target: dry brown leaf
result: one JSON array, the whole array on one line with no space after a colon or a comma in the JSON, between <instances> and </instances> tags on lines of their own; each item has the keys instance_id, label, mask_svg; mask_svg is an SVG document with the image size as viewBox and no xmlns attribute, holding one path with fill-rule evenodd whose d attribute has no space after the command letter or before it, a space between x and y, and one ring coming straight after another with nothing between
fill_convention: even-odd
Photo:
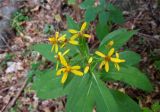
<instances>
[{"instance_id":1,"label":"dry brown leaf","mask_svg":"<svg viewBox=\"0 0 160 112\"><path fill-rule=\"evenodd\" d=\"M47 0L48 3L51 4L53 0Z\"/></svg>"},{"instance_id":2,"label":"dry brown leaf","mask_svg":"<svg viewBox=\"0 0 160 112\"><path fill-rule=\"evenodd\" d=\"M31 8L31 12L34 12L39 11L40 7L38 4L37 6L32 9Z\"/></svg>"}]
</instances>

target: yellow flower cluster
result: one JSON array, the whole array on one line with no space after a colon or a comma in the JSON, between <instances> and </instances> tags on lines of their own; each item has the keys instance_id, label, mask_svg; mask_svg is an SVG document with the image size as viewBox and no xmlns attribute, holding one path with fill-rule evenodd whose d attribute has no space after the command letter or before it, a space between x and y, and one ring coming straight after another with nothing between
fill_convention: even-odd
<instances>
[{"instance_id":1,"label":"yellow flower cluster","mask_svg":"<svg viewBox=\"0 0 160 112\"><path fill-rule=\"evenodd\" d=\"M52 50L50 51L53 51L54 50L56 54L58 52L59 46L60 44L62 48L63 47L68 43L75 45L79 45L79 43L76 39L76 38L81 37L89 38L92 37L88 34L84 33L85 30L87 26L87 24L88 23L84 22L81 27L80 31L74 30L75 29L71 29L67 30L73 35L68 39L66 38L66 34L65 34L61 36L59 36L59 32L57 32L56 31L55 36L50 37L49 40L52 45Z\"/></svg>"},{"instance_id":2,"label":"yellow flower cluster","mask_svg":"<svg viewBox=\"0 0 160 112\"><path fill-rule=\"evenodd\" d=\"M119 54L117 53L116 52L116 57L113 57L113 55L115 51L115 49L113 48L111 48L107 55L99 51L96 51L95 54L96 54L102 58L103 59L99 66L99 67L101 70L104 65L105 67L105 71L108 72L109 70L109 62L113 62L115 66L115 67L119 72L120 68L119 63L125 62L125 60L119 58ZM107 46L108 47L113 47L111 46L115 43L112 41L111 40Z\"/></svg>"},{"instance_id":3,"label":"yellow flower cluster","mask_svg":"<svg viewBox=\"0 0 160 112\"><path fill-rule=\"evenodd\" d=\"M61 44L61 48L65 46L68 43L75 45L79 45L79 41L75 40L78 38L90 38L91 36L85 33L85 31L87 24L88 23L84 22L81 27L79 31L72 29L67 30L73 35L68 39L67 40L66 35L64 35L60 36L58 32L55 33L55 38L54 36L49 38L50 43L52 44L52 48L51 51L53 51L58 55L55 55L56 60L57 58L57 63L56 68L57 72L56 75L58 76L62 74L63 74L61 81L62 85L66 81L69 73L72 73L77 76L83 76L83 74L87 74L90 69L93 59L93 57L88 58L88 59L85 69L84 67L84 72L81 72L81 67L78 65L71 66L67 61L66 62L65 55L71 50L69 49L62 53L59 51L59 47ZM104 65L105 67L105 71L108 72L109 70L109 63L112 62L114 63L116 69L119 71L120 69L119 63L125 62L125 60L119 58L119 54L117 53L115 53L115 49L110 47L115 43L112 41L111 41L107 44L106 48L112 48L109 51L107 55L99 51L97 51L94 53L102 58L102 62L100 63L99 67L101 70ZM59 66L59 62L62 66L58 71ZM115 54L115 57L112 56Z\"/></svg>"},{"instance_id":4,"label":"yellow flower cluster","mask_svg":"<svg viewBox=\"0 0 160 112\"><path fill-rule=\"evenodd\" d=\"M80 69L81 67L77 65L75 66L71 66L69 65L64 57L69 51L70 49L67 50L63 53L59 52L59 46L63 47L68 43L74 45L79 45L79 42L75 39L82 37L88 38L92 37L90 35L85 33L85 30L87 26L87 24L88 23L84 22L81 27L79 31L72 29L67 30L73 35L68 39L67 40L66 35L64 35L60 36L58 31L55 34L55 36L50 37L49 40L52 45L52 47L51 51L53 51L58 54L54 57L57 59L56 71L57 70L59 66L59 61L63 67L57 71L57 76L61 75L63 72L63 76L61 82L62 83L64 83L66 80L68 76L68 72L69 74L70 72L78 76L83 76L83 72L80 71ZM89 66L88 64L85 70L85 73L88 72L89 68ZM89 63L91 63L90 61Z\"/></svg>"},{"instance_id":5,"label":"yellow flower cluster","mask_svg":"<svg viewBox=\"0 0 160 112\"><path fill-rule=\"evenodd\" d=\"M80 31L79 31L72 29L67 30L72 34L74 35L70 38L76 39L74 38L81 37L90 38L91 36L87 34L84 33L85 30L87 26L87 24L88 23L84 22L81 27Z\"/></svg>"}]
</instances>

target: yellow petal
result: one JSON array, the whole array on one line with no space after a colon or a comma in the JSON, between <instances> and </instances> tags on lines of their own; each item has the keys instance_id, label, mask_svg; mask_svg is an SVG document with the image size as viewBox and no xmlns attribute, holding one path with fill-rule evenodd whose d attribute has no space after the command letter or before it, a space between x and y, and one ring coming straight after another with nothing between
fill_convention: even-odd
<instances>
[{"instance_id":1,"label":"yellow petal","mask_svg":"<svg viewBox=\"0 0 160 112\"><path fill-rule=\"evenodd\" d=\"M126 61L118 58L111 58L111 61L115 63L121 63Z\"/></svg>"},{"instance_id":2,"label":"yellow petal","mask_svg":"<svg viewBox=\"0 0 160 112\"><path fill-rule=\"evenodd\" d=\"M90 38L91 38L91 35L87 34L83 34L83 37Z\"/></svg>"},{"instance_id":3,"label":"yellow petal","mask_svg":"<svg viewBox=\"0 0 160 112\"><path fill-rule=\"evenodd\" d=\"M74 40L70 40L69 43L75 45L79 45L79 42Z\"/></svg>"},{"instance_id":4,"label":"yellow petal","mask_svg":"<svg viewBox=\"0 0 160 112\"><path fill-rule=\"evenodd\" d=\"M55 40L53 37L48 38L49 41L52 42Z\"/></svg>"},{"instance_id":5,"label":"yellow petal","mask_svg":"<svg viewBox=\"0 0 160 112\"><path fill-rule=\"evenodd\" d=\"M119 53L116 53L116 58L119 58Z\"/></svg>"},{"instance_id":6,"label":"yellow petal","mask_svg":"<svg viewBox=\"0 0 160 112\"><path fill-rule=\"evenodd\" d=\"M78 76L83 76L83 73L81 71L75 70L71 70L72 73Z\"/></svg>"},{"instance_id":7,"label":"yellow petal","mask_svg":"<svg viewBox=\"0 0 160 112\"><path fill-rule=\"evenodd\" d=\"M51 51L53 51L55 46L56 45L52 45L52 47Z\"/></svg>"},{"instance_id":8,"label":"yellow petal","mask_svg":"<svg viewBox=\"0 0 160 112\"><path fill-rule=\"evenodd\" d=\"M64 84L68 76L68 72L65 72L61 80L61 83Z\"/></svg>"},{"instance_id":9,"label":"yellow petal","mask_svg":"<svg viewBox=\"0 0 160 112\"><path fill-rule=\"evenodd\" d=\"M65 56L70 50L71 49L68 49L61 55Z\"/></svg>"},{"instance_id":10,"label":"yellow petal","mask_svg":"<svg viewBox=\"0 0 160 112\"><path fill-rule=\"evenodd\" d=\"M116 69L119 71L120 70L120 66L116 63L114 64Z\"/></svg>"},{"instance_id":11,"label":"yellow petal","mask_svg":"<svg viewBox=\"0 0 160 112\"><path fill-rule=\"evenodd\" d=\"M92 63L93 59L91 56L88 61L89 64Z\"/></svg>"},{"instance_id":12,"label":"yellow petal","mask_svg":"<svg viewBox=\"0 0 160 112\"><path fill-rule=\"evenodd\" d=\"M65 43L63 43L61 47L62 48L67 44Z\"/></svg>"},{"instance_id":13,"label":"yellow petal","mask_svg":"<svg viewBox=\"0 0 160 112\"><path fill-rule=\"evenodd\" d=\"M73 29L69 29L68 31L73 34L79 33L78 32L78 31Z\"/></svg>"},{"instance_id":14,"label":"yellow petal","mask_svg":"<svg viewBox=\"0 0 160 112\"><path fill-rule=\"evenodd\" d=\"M110 58L112 56L115 50L114 49L113 47L109 52L108 55Z\"/></svg>"},{"instance_id":15,"label":"yellow petal","mask_svg":"<svg viewBox=\"0 0 160 112\"><path fill-rule=\"evenodd\" d=\"M59 69L56 73L57 76L61 75L61 74L64 69Z\"/></svg>"},{"instance_id":16,"label":"yellow petal","mask_svg":"<svg viewBox=\"0 0 160 112\"><path fill-rule=\"evenodd\" d=\"M94 53L103 58L105 58L105 54L104 54L99 51L97 51Z\"/></svg>"},{"instance_id":17,"label":"yellow petal","mask_svg":"<svg viewBox=\"0 0 160 112\"><path fill-rule=\"evenodd\" d=\"M84 70L84 74L88 73L89 69L89 66L86 66Z\"/></svg>"},{"instance_id":18,"label":"yellow petal","mask_svg":"<svg viewBox=\"0 0 160 112\"><path fill-rule=\"evenodd\" d=\"M109 70L109 64L107 60L105 63L105 69L107 73Z\"/></svg>"},{"instance_id":19,"label":"yellow petal","mask_svg":"<svg viewBox=\"0 0 160 112\"><path fill-rule=\"evenodd\" d=\"M60 36L58 40L61 41L65 41L66 40L65 36L66 38L66 34L64 35L61 36L61 38Z\"/></svg>"},{"instance_id":20,"label":"yellow petal","mask_svg":"<svg viewBox=\"0 0 160 112\"><path fill-rule=\"evenodd\" d=\"M103 69L101 68L105 65L105 61L102 61L99 67L99 69Z\"/></svg>"},{"instance_id":21,"label":"yellow petal","mask_svg":"<svg viewBox=\"0 0 160 112\"><path fill-rule=\"evenodd\" d=\"M110 41L107 45L107 47L111 47L114 43L113 39L112 41Z\"/></svg>"},{"instance_id":22,"label":"yellow petal","mask_svg":"<svg viewBox=\"0 0 160 112\"><path fill-rule=\"evenodd\" d=\"M81 27L80 31L83 32L86 28L87 24L88 23L84 22Z\"/></svg>"},{"instance_id":23,"label":"yellow petal","mask_svg":"<svg viewBox=\"0 0 160 112\"><path fill-rule=\"evenodd\" d=\"M56 43L55 48L55 53L59 52L58 51L58 45Z\"/></svg>"},{"instance_id":24,"label":"yellow petal","mask_svg":"<svg viewBox=\"0 0 160 112\"><path fill-rule=\"evenodd\" d=\"M71 38L70 36L70 40L75 40L78 36L78 34L74 34Z\"/></svg>"},{"instance_id":25,"label":"yellow petal","mask_svg":"<svg viewBox=\"0 0 160 112\"><path fill-rule=\"evenodd\" d=\"M68 65L65 59L61 54L60 57L60 61L62 65L67 66Z\"/></svg>"},{"instance_id":26,"label":"yellow petal","mask_svg":"<svg viewBox=\"0 0 160 112\"><path fill-rule=\"evenodd\" d=\"M80 69L82 67L78 66L72 66L71 69Z\"/></svg>"},{"instance_id":27,"label":"yellow petal","mask_svg":"<svg viewBox=\"0 0 160 112\"><path fill-rule=\"evenodd\" d=\"M59 33L60 32L56 32L55 34L55 38L58 39Z\"/></svg>"}]
</instances>

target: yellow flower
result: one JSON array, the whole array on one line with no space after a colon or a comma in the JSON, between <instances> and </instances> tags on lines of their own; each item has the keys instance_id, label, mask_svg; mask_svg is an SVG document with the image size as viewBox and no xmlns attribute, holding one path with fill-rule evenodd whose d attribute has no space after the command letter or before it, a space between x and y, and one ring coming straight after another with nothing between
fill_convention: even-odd
<instances>
[{"instance_id":1,"label":"yellow flower","mask_svg":"<svg viewBox=\"0 0 160 112\"><path fill-rule=\"evenodd\" d=\"M54 50L56 54L58 51L58 46L61 42L65 41L65 36L67 35L61 35L63 36L59 37L59 32L56 32L55 35L55 37L50 37L49 40L52 45L52 50L50 51L53 51Z\"/></svg>"},{"instance_id":2,"label":"yellow flower","mask_svg":"<svg viewBox=\"0 0 160 112\"><path fill-rule=\"evenodd\" d=\"M110 61L117 64L120 63L125 62L125 60L120 59L116 57L117 58L113 58L112 56L114 53L114 48L112 48L108 53L107 55L103 54L102 52L96 51L95 53L99 56L103 58L103 60L100 65L99 68L101 69L104 65L105 67L106 72L110 71L109 70L109 63Z\"/></svg>"},{"instance_id":3,"label":"yellow flower","mask_svg":"<svg viewBox=\"0 0 160 112\"><path fill-rule=\"evenodd\" d=\"M55 55L55 58L57 59L56 70L58 69L59 65L60 57L61 55L64 56L71 50L70 49L66 50L63 54L60 52L59 51L57 55Z\"/></svg>"},{"instance_id":4,"label":"yellow flower","mask_svg":"<svg viewBox=\"0 0 160 112\"><path fill-rule=\"evenodd\" d=\"M72 29L67 30L72 34L74 35L71 37L73 40L78 37L83 37L88 38L92 37L88 34L85 34L84 32L86 28L87 24L88 23L84 22L81 27L80 31L79 31Z\"/></svg>"},{"instance_id":5,"label":"yellow flower","mask_svg":"<svg viewBox=\"0 0 160 112\"><path fill-rule=\"evenodd\" d=\"M85 75L87 72L88 74L88 72L90 68L91 62L92 64L93 58L91 56L88 61L88 63L84 70Z\"/></svg>"},{"instance_id":6,"label":"yellow flower","mask_svg":"<svg viewBox=\"0 0 160 112\"><path fill-rule=\"evenodd\" d=\"M83 73L80 71L79 71L81 67L79 66L70 66L66 61L64 57L60 54L60 61L63 66L62 68L57 71L56 75L58 76L62 74L63 71L63 77L62 75L61 83L64 84L68 76L68 72L69 74L70 72L78 76L83 76Z\"/></svg>"}]
</instances>

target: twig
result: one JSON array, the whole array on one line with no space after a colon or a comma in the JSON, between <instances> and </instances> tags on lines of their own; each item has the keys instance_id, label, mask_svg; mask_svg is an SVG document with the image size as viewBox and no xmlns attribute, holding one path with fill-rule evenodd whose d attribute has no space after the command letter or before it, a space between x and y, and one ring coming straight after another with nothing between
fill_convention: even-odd
<instances>
[{"instance_id":1,"label":"twig","mask_svg":"<svg viewBox=\"0 0 160 112\"><path fill-rule=\"evenodd\" d=\"M16 95L6 106L1 112L8 112L11 107L14 106L18 98L21 94L26 86L28 81L28 77L25 81Z\"/></svg>"},{"instance_id":2,"label":"twig","mask_svg":"<svg viewBox=\"0 0 160 112\"><path fill-rule=\"evenodd\" d=\"M160 41L160 40L156 38L151 38L154 36L142 33L138 33L137 35L141 37L144 37L149 40L154 41L158 41L156 42Z\"/></svg>"},{"instance_id":3,"label":"twig","mask_svg":"<svg viewBox=\"0 0 160 112\"><path fill-rule=\"evenodd\" d=\"M0 89L0 93L1 93L11 88L13 85L10 85L10 86L3 88ZM22 84L17 84L15 85L14 86L14 87L18 87Z\"/></svg>"}]
</instances>

